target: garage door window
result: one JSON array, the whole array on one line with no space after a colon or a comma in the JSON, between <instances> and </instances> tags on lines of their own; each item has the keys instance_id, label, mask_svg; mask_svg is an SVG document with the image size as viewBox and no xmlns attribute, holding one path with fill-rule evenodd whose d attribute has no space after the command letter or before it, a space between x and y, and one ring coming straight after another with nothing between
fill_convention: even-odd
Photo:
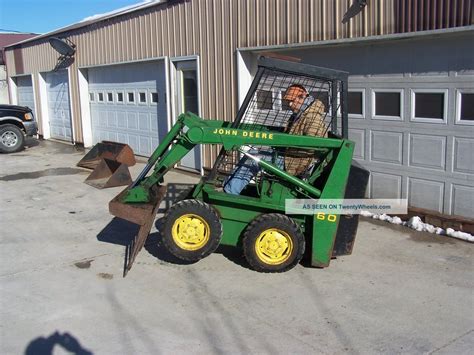
<instances>
[{"instance_id":1,"label":"garage door window","mask_svg":"<svg viewBox=\"0 0 474 355\"><path fill-rule=\"evenodd\" d=\"M154 104L158 104L159 99L158 97L158 93L156 92L151 92L151 103Z\"/></svg>"},{"instance_id":2,"label":"garage door window","mask_svg":"<svg viewBox=\"0 0 474 355\"><path fill-rule=\"evenodd\" d=\"M365 116L365 104L364 106L365 91L363 90L352 90L348 92L348 113L350 118L364 118Z\"/></svg>"},{"instance_id":3,"label":"garage door window","mask_svg":"<svg viewBox=\"0 0 474 355\"><path fill-rule=\"evenodd\" d=\"M145 92L139 92L138 96L139 100L139 103L142 104L146 104L147 102L147 93Z\"/></svg>"},{"instance_id":4,"label":"garage door window","mask_svg":"<svg viewBox=\"0 0 474 355\"><path fill-rule=\"evenodd\" d=\"M457 93L456 107L457 115L457 120L456 118L457 123L467 124L474 125L474 90L473 92L466 90L458 90Z\"/></svg>"},{"instance_id":5,"label":"garage door window","mask_svg":"<svg viewBox=\"0 0 474 355\"><path fill-rule=\"evenodd\" d=\"M437 91L421 89L421 90L414 89L412 92L412 120L416 121L436 123L441 123L446 122L447 108L447 90L441 90Z\"/></svg>"},{"instance_id":6,"label":"garage door window","mask_svg":"<svg viewBox=\"0 0 474 355\"><path fill-rule=\"evenodd\" d=\"M403 120L402 116L403 98L403 90L391 90L377 89L373 90L372 99L373 119L397 120Z\"/></svg>"},{"instance_id":7,"label":"garage door window","mask_svg":"<svg viewBox=\"0 0 474 355\"><path fill-rule=\"evenodd\" d=\"M316 99L321 101L324 105L324 111L325 113L329 113L330 112L330 108L329 95L327 91L318 91L316 92L310 92L310 95Z\"/></svg>"},{"instance_id":8,"label":"garage door window","mask_svg":"<svg viewBox=\"0 0 474 355\"><path fill-rule=\"evenodd\" d=\"M272 110L273 108L273 95L272 91L264 90L260 90L258 91L257 92L257 109L264 110Z\"/></svg>"}]
</instances>

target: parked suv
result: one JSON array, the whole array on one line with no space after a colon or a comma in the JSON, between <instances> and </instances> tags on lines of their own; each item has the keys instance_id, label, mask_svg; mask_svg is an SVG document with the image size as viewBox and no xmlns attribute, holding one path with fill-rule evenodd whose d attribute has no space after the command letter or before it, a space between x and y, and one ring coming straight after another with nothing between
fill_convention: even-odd
<instances>
[{"instance_id":1,"label":"parked suv","mask_svg":"<svg viewBox=\"0 0 474 355\"><path fill-rule=\"evenodd\" d=\"M0 153L11 153L19 151L24 148L25 140L25 136L32 136L37 134L37 124L31 109L28 107L12 105L0 105Z\"/></svg>"}]
</instances>

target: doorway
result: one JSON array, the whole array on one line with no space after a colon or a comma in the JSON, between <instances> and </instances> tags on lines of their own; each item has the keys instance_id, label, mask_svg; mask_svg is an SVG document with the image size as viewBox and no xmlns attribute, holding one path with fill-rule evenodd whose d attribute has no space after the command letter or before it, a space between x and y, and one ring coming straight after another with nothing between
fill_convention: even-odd
<instances>
[{"instance_id":1,"label":"doorway","mask_svg":"<svg viewBox=\"0 0 474 355\"><path fill-rule=\"evenodd\" d=\"M199 81L196 58L191 60L187 60L173 61L174 64L173 69L174 112L173 123L177 120L176 119L181 113L190 112L200 115L199 94ZM189 152L180 162L177 166L201 172L201 149L199 144Z\"/></svg>"}]
</instances>

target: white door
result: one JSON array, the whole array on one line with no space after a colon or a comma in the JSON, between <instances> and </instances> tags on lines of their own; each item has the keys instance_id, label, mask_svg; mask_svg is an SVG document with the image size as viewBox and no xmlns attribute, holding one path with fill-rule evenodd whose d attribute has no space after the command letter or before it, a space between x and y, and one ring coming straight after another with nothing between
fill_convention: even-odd
<instances>
[{"instance_id":1,"label":"white door","mask_svg":"<svg viewBox=\"0 0 474 355\"><path fill-rule=\"evenodd\" d=\"M105 140L125 143L131 146L135 154L143 156L150 156L158 145L160 140L167 132L166 84L165 67L164 61L154 61L94 68L88 69L89 87L89 96L92 124L93 144Z\"/></svg>"},{"instance_id":2,"label":"white door","mask_svg":"<svg viewBox=\"0 0 474 355\"><path fill-rule=\"evenodd\" d=\"M68 75L67 70L59 70L61 71L47 73L46 76L47 89L48 105L49 121L51 137L56 139L70 141L72 140L72 129L70 109L69 92Z\"/></svg>"},{"instance_id":3,"label":"white door","mask_svg":"<svg viewBox=\"0 0 474 355\"><path fill-rule=\"evenodd\" d=\"M199 115L199 91L197 65L196 60L188 60L184 61L175 62L174 71L174 82L175 114L174 121L180 113L191 112ZM180 161L179 166L190 169L200 171L201 167L201 161L200 146L196 146Z\"/></svg>"}]
</instances>

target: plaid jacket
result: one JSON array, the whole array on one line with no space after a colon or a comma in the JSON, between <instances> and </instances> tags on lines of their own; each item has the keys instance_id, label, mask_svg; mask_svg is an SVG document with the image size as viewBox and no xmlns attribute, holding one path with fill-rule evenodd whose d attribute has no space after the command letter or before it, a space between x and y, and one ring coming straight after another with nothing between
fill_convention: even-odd
<instances>
[{"instance_id":1,"label":"plaid jacket","mask_svg":"<svg viewBox=\"0 0 474 355\"><path fill-rule=\"evenodd\" d=\"M324 104L319 100L314 100L306 110L302 113L300 117L288 125L285 131L286 133L298 135L306 135L323 137L327 136L327 127L324 121ZM314 159L314 151L294 148L287 148L285 154L285 170L290 174L297 176L305 172L308 167Z\"/></svg>"}]
</instances>

